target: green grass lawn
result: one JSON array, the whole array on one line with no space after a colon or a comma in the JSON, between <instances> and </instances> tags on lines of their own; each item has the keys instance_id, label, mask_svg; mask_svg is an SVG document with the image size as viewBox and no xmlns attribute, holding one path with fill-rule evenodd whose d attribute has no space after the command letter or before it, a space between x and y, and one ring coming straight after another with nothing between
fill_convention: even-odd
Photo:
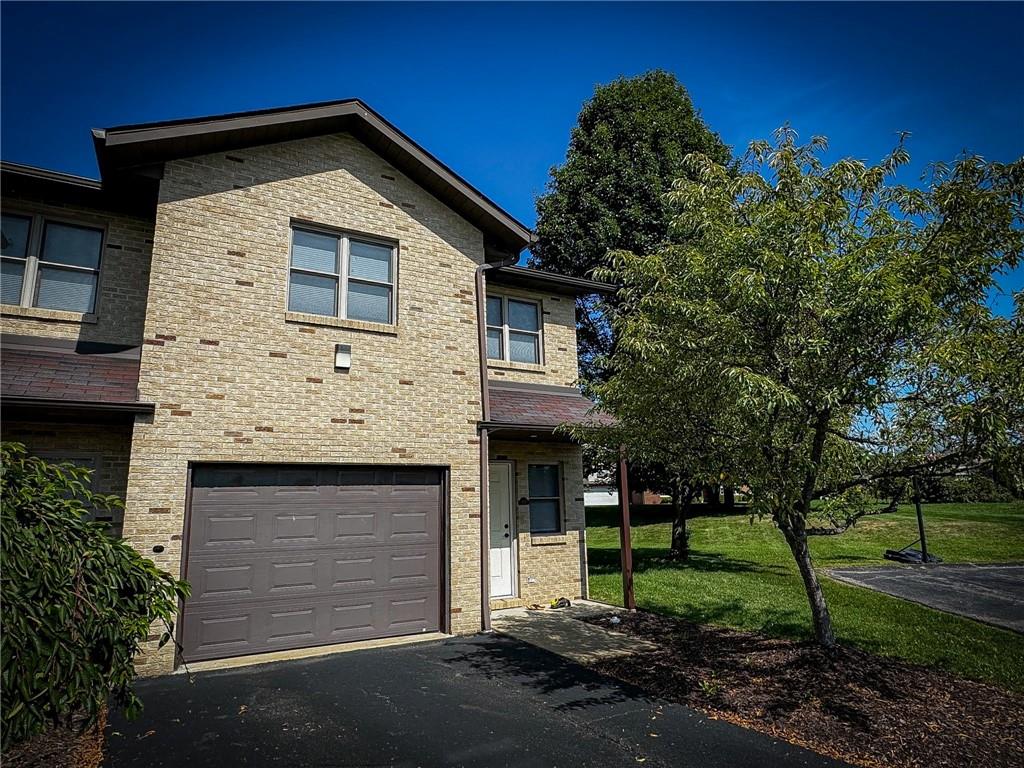
<instances>
[{"instance_id":1,"label":"green grass lawn","mask_svg":"<svg viewBox=\"0 0 1024 768\"><path fill-rule=\"evenodd\" d=\"M671 525L664 516L633 519L634 581L638 607L699 622L798 638L810 637L810 613L794 561L780 533L770 521L751 521L745 516L700 517L690 521L691 555L687 565L667 561ZM1024 692L1024 636L825 578L823 584L839 640L876 653L944 669L964 677L993 682ZM929 549L947 562L1024 561L1024 502L1001 504L937 504L924 506ZM839 536L812 538L811 547L816 567L888 564L881 556L886 548L898 549L917 539L916 516L909 505L893 514L862 520L855 528ZM588 510L588 548L591 598L621 605L619 538L614 507Z\"/></svg>"}]
</instances>

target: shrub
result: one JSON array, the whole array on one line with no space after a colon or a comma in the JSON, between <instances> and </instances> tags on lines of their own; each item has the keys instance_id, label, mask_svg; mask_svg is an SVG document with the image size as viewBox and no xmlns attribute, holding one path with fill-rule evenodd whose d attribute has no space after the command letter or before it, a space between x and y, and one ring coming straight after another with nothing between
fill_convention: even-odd
<instances>
[{"instance_id":1,"label":"shrub","mask_svg":"<svg viewBox=\"0 0 1024 768\"><path fill-rule=\"evenodd\" d=\"M1005 502L1014 500L1013 494L1007 489L985 475L977 474L967 474L960 476L937 478L921 484L922 501L933 503L962 503Z\"/></svg>"},{"instance_id":2,"label":"shrub","mask_svg":"<svg viewBox=\"0 0 1024 768\"><path fill-rule=\"evenodd\" d=\"M3 442L0 478L0 558L2 641L0 659L4 705L1 717L3 748L26 739L52 725L69 723L72 715L93 723L109 701L124 708L130 718L142 708L131 686L135 676L134 657L156 621L163 625L161 646L171 638L177 601L188 596L188 585L162 571L127 544L108 535L106 524L91 521L87 512L121 506L117 498L91 493L85 485L90 471L68 464L52 464L28 455L23 445Z\"/></svg>"}]
</instances>

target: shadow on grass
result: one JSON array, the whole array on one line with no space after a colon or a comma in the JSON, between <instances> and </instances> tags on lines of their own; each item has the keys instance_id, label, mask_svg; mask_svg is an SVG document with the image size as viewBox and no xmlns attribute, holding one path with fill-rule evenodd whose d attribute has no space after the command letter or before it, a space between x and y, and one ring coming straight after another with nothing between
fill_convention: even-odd
<instances>
[{"instance_id":1,"label":"shadow on grass","mask_svg":"<svg viewBox=\"0 0 1024 768\"><path fill-rule=\"evenodd\" d=\"M714 572L729 573L786 573L786 568L778 565L768 565L750 560L731 558L717 553L691 552L687 560L683 561L671 559L665 549L650 547L633 547L633 569L635 574L649 570L672 570L710 573ZM620 554L618 549L596 548L588 550L588 562L589 570L592 575L601 575L620 572Z\"/></svg>"},{"instance_id":2,"label":"shadow on grass","mask_svg":"<svg viewBox=\"0 0 1024 768\"><path fill-rule=\"evenodd\" d=\"M675 517L670 503L660 505L631 505L631 524L633 528L659 524L671 523ZM750 511L748 505L738 504L732 507L699 504L688 507L687 519L719 517L749 517ZM620 510L615 506L586 507L586 525L590 526L619 527Z\"/></svg>"}]
</instances>

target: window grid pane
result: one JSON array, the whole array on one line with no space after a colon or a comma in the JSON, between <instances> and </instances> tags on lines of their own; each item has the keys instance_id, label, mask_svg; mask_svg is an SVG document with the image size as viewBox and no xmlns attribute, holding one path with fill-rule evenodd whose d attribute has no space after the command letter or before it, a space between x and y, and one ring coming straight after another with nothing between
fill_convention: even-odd
<instances>
[{"instance_id":1,"label":"window grid pane","mask_svg":"<svg viewBox=\"0 0 1024 768\"><path fill-rule=\"evenodd\" d=\"M509 328L515 330L535 332L539 331L538 314L538 305L532 302L525 302L510 299L508 302L508 320Z\"/></svg>"},{"instance_id":2,"label":"window grid pane","mask_svg":"<svg viewBox=\"0 0 1024 768\"><path fill-rule=\"evenodd\" d=\"M43 244L40 256L41 261L80 267L96 270L99 266L102 240L102 232L95 229L54 222L46 222L44 229Z\"/></svg>"},{"instance_id":3,"label":"window grid pane","mask_svg":"<svg viewBox=\"0 0 1024 768\"><path fill-rule=\"evenodd\" d=\"M542 465L529 465L528 472L528 488L530 498L556 498L560 496L558 478L558 466L554 464L546 464Z\"/></svg>"},{"instance_id":4,"label":"window grid pane","mask_svg":"<svg viewBox=\"0 0 1024 768\"><path fill-rule=\"evenodd\" d=\"M365 283L354 280L349 280L348 287L347 312L348 318L370 322L391 323L391 287Z\"/></svg>"},{"instance_id":5,"label":"window grid pane","mask_svg":"<svg viewBox=\"0 0 1024 768\"><path fill-rule=\"evenodd\" d=\"M3 213L0 228L0 246L2 246L2 255L12 257L23 258L27 257L27 251L31 221L29 218Z\"/></svg>"},{"instance_id":6,"label":"window grid pane","mask_svg":"<svg viewBox=\"0 0 1024 768\"><path fill-rule=\"evenodd\" d=\"M511 361L516 362L534 364L539 363L539 338L536 334L513 331L509 331L509 356Z\"/></svg>"},{"instance_id":7,"label":"window grid pane","mask_svg":"<svg viewBox=\"0 0 1024 768\"><path fill-rule=\"evenodd\" d=\"M486 312L486 324L492 326L502 326L504 321L502 315L502 301L501 297L487 297Z\"/></svg>"},{"instance_id":8,"label":"window grid pane","mask_svg":"<svg viewBox=\"0 0 1024 768\"><path fill-rule=\"evenodd\" d=\"M387 246L355 240L349 240L349 272L350 276L380 283L390 284L392 280L391 271L392 267L393 249Z\"/></svg>"},{"instance_id":9,"label":"window grid pane","mask_svg":"<svg viewBox=\"0 0 1024 768\"><path fill-rule=\"evenodd\" d=\"M291 263L292 267L330 274L339 274L339 247L340 237L297 229L293 229Z\"/></svg>"},{"instance_id":10,"label":"window grid pane","mask_svg":"<svg viewBox=\"0 0 1024 768\"><path fill-rule=\"evenodd\" d=\"M487 330L487 355L488 359L495 359L500 360L504 358L502 346L503 339L502 328L489 328Z\"/></svg>"},{"instance_id":11,"label":"window grid pane","mask_svg":"<svg viewBox=\"0 0 1024 768\"><path fill-rule=\"evenodd\" d=\"M22 260L13 260L3 259L2 264L2 273L0 273L0 302L7 304L20 305L21 295L26 262Z\"/></svg>"},{"instance_id":12,"label":"window grid pane","mask_svg":"<svg viewBox=\"0 0 1024 768\"><path fill-rule=\"evenodd\" d=\"M315 275L300 272L292 271L290 280L289 293L289 311L301 312L313 314L333 316L337 316L337 292L338 278Z\"/></svg>"},{"instance_id":13,"label":"window grid pane","mask_svg":"<svg viewBox=\"0 0 1024 768\"><path fill-rule=\"evenodd\" d=\"M84 271L46 266L41 266L39 272L38 288L35 306L42 308L87 313L93 312L97 275L94 271Z\"/></svg>"},{"instance_id":14,"label":"window grid pane","mask_svg":"<svg viewBox=\"0 0 1024 768\"><path fill-rule=\"evenodd\" d=\"M557 533L561 531L561 518L558 499L549 500L531 500L529 505L530 517L530 527L531 533Z\"/></svg>"}]
</instances>

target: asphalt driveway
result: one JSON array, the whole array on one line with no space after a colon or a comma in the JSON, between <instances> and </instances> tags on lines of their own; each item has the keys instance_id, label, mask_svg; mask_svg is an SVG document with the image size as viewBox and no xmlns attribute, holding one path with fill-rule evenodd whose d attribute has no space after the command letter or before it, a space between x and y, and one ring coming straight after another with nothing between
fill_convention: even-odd
<instances>
[{"instance_id":1,"label":"asphalt driveway","mask_svg":"<svg viewBox=\"0 0 1024 768\"><path fill-rule=\"evenodd\" d=\"M1005 628L1024 633L1024 564L956 564L932 565L861 567L830 569L829 574L838 580L922 604L935 609L960 615Z\"/></svg>"},{"instance_id":2,"label":"asphalt driveway","mask_svg":"<svg viewBox=\"0 0 1024 768\"><path fill-rule=\"evenodd\" d=\"M418 645L351 652L318 658L196 674L192 683L184 674L140 681L137 688L146 706L142 717L131 723L113 713L108 730L108 760L110 768L174 766L229 768L233 766L479 766L483 767L576 766L691 766L703 768L782 766L836 767L842 764L751 731L707 718L683 706L655 701L633 688L598 675L547 651L503 636L478 636Z\"/></svg>"}]
</instances>

